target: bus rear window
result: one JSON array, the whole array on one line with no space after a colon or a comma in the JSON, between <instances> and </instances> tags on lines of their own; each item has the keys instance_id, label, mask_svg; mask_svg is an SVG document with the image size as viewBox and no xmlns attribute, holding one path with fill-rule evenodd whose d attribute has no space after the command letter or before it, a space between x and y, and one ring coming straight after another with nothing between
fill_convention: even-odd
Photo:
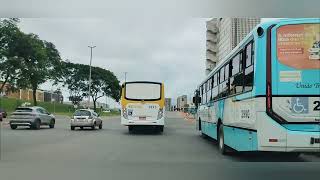
<instances>
[{"instance_id":1,"label":"bus rear window","mask_svg":"<svg viewBox=\"0 0 320 180\"><path fill-rule=\"evenodd\" d=\"M17 108L16 107L15 112L32 112L32 109L30 108Z\"/></svg>"},{"instance_id":2,"label":"bus rear window","mask_svg":"<svg viewBox=\"0 0 320 180\"><path fill-rule=\"evenodd\" d=\"M157 100L161 98L161 84L155 83L127 83L125 89L125 98L131 100Z\"/></svg>"},{"instance_id":3,"label":"bus rear window","mask_svg":"<svg viewBox=\"0 0 320 180\"><path fill-rule=\"evenodd\" d=\"M286 25L282 26L277 29L277 57L280 63L296 69L320 69L320 24L294 24L292 25Z\"/></svg>"}]
</instances>

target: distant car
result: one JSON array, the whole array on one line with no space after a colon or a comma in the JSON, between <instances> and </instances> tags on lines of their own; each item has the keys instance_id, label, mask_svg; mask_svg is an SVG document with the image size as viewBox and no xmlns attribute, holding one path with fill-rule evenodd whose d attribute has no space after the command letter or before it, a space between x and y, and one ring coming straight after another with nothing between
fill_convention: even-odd
<instances>
[{"instance_id":1,"label":"distant car","mask_svg":"<svg viewBox=\"0 0 320 180\"><path fill-rule=\"evenodd\" d=\"M0 108L0 114L2 114L2 117L5 118L7 117L7 112L2 108Z\"/></svg>"},{"instance_id":2,"label":"distant car","mask_svg":"<svg viewBox=\"0 0 320 180\"><path fill-rule=\"evenodd\" d=\"M41 124L42 125L48 125L50 129L51 128L54 128L55 124L55 116L51 114L45 109L41 107L33 106L35 107L20 107L15 109L15 110L9 118L9 122L11 129L15 129L19 126L28 126L33 129L40 129Z\"/></svg>"},{"instance_id":3,"label":"distant car","mask_svg":"<svg viewBox=\"0 0 320 180\"><path fill-rule=\"evenodd\" d=\"M112 112L109 110L104 110L103 112L108 113Z\"/></svg>"},{"instance_id":4,"label":"distant car","mask_svg":"<svg viewBox=\"0 0 320 180\"><path fill-rule=\"evenodd\" d=\"M99 127L99 129L102 129L102 121L99 117L99 115L92 110L88 109L82 109L78 110L74 113L70 123L71 130L75 130L76 127L80 127L82 129L85 127L91 127L91 129L95 129L95 127Z\"/></svg>"}]
</instances>

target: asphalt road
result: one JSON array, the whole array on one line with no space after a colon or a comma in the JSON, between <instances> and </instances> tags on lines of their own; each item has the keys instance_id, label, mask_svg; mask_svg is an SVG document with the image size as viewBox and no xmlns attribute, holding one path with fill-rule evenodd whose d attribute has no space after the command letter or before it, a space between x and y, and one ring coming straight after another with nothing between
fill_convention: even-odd
<instances>
[{"instance_id":1,"label":"asphalt road","mask_svg":"<svg viewBox=\"0 0 320 180\"><path fill-rule=\"evenodd\" d=\"M277 154L261 153L237 153L227 156L220 155L215 141L207 138L202 138L195 129L194 122L182 118L181 113L167 113L166 127L163 134L155 134L148 130L138 131L133 134L129 134L127 128L120 125L120 117L111 117L104 119L104 126L102 130L82 130L70 131L69 120L65 117L57 117L56 127L52 129L43 126L41 130L32 130L24 128L12 130L3 122L1 129L1 147L0 180L13 180L18 179L31 180L57 180L108 179L112 180L139 179L172 179L176 180L201 179L269 179L277 178L304 179L308 177L320 178L320 156L312 155L303 155L298 158L288 158Z\"/></svg>"}]
</instances>

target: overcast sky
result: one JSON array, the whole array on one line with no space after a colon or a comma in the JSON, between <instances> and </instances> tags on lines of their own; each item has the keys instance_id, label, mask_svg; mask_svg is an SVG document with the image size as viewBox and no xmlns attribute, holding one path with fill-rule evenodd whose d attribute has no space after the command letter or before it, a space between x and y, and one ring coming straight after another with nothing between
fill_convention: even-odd
<instances>
[{"instance_id":1,"label":"overcast sky","mask_svg":"<svg viewBox=\"0 0 320 180\"><path fill-rule=\"evenodd\" d=\"M106 19L67 19L41 18L39 19L22 19L20 24L21 30L27 33L33 33L38 34L40 38L54 43L59 51L63 60L67 59L75 63L89 64L90 50L87 45L97 45L93 52L93 66L99 66L114 72L120 81L124 82L124 72L128 72L126 81L141 80L165 82L166 92L166 97L170 97L174 99L178 96L185 94L190 96L198 84L205 76L205 63L206 19L197 18L181 19L161 19L141 18L137 19L133 18L119 19L114 18ZM42 84L41 89L49 90L52 88ZM68 91L64 90L65 100L68 96ZM106 100L101 99L102 103Z\"/></svg>"}]
</instances>

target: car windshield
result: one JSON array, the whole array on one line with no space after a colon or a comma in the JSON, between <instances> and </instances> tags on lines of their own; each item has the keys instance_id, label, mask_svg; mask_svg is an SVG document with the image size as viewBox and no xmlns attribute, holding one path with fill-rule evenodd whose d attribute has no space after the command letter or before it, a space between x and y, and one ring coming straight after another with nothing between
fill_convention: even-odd
<instances>
[{"instance_id":1,"label":"car windshield","mask_svg":"<svg viewBox=\"0 0 320 180\"><path fill-rule=\"evenodd\" d=\"M14 111L19 112L32 112L32 109L30 108L16 108L16 110Z\"/></svg>"},{"instance_id":2,"label":"car windshield","mask_svg":"<svg viewBox=\"0 0 320 180\"><path fill-rule=\"evenodd\" d=\"M91 115L90 111L83 110L79 110L75 112L74 115L75 116L90 116Z\"/></svg>"}]
</instances>

